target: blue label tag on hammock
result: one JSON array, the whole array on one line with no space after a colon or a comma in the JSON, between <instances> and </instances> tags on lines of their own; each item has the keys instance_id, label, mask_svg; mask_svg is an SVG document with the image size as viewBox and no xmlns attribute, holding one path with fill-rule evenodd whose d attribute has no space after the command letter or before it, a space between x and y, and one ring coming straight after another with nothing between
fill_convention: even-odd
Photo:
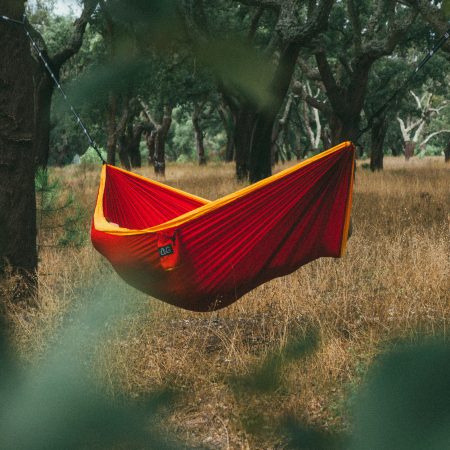
<instances>
[{"instance_id":1,"label":"blue label tag on hammock","mask_svg":"<svg viewBox=\"0 0 450 450\"><path fill-rule=\"evenodd\" d=\"M169 244L159 248L158 249L160 257L162 257L170 255L174 253L173 246Z\"/></svg>"}]
</instances>

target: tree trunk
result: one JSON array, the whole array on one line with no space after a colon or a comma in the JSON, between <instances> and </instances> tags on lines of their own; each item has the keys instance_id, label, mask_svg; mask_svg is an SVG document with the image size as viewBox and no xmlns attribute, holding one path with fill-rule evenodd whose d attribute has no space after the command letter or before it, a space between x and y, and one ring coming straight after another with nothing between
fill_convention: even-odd
<instances>
[{"instance_id":1,"label":"tree trunk","mask_svg":"<svg viewBox=\"0 0 450 450\"><path fill-rule=\"evenodd\" d=\"M118 139L117 141L118 145L118 151L120 163L122 167L126 170L131 170L131 164L128 151L127 144L127 138L125 134L121 134Z\"/></svg>"},{"instance_id":2,"label":"tree trunk","mask_svg":"<svg viewBox=\"0 0 450 450\"><path fill-rule=\"evenodd\" d=\"M41 69L40 73L36 77L38 80L35 92L35 152L37 160L37 164L42 167L46 167L48 162L49 154L49 146L51 126L51 107L54 88L54 83L48 74Z\"/></svg>"},{"instance_id":3,"label":"tree trunk","mask_svg":"<svg viewBox=\"0 0 450 450\"><path fill-rule=\"evenodd\" d=\"M404 143L405 159L407 161L409 161L410 158L414 156L415 146L416 145L415 142L411 141L407 141Z\"/></svg>"},{"instance_id":4,"label":"tree trunk","mask_svg":"<svg viewBox=\"0 0 450 450\"><path fill-rule=\"evenodd\" d=\"M116 165L116 150L117 144L116 121L117 99L115 93L110 93L109 98L109 102L107 116L107 163L111 165Z\"/></svg>"},{"instance_id":5,"label":"tree trunk","mask_svg":"<svg viewBox=\"0 0 450 450\"><path fill-rule=\"evenodd\" d=\"M373 171L378 171L383 170L384 144L385 139L387 131L387 125L385 116L374 120L371 131L371 145L370 168Z\"/></svg>"},{"instance_id":6,"label":"tree trunk","mask_svg":"<svg viewBox=\"0 0 450 450\"><path fill-rule=\"evenodd\" d=\"M207 164L204 146L204 134L200 124L200 109L198 105L194 105L194 111L192 117L192 121L194 129L196 144L196 148L198 159L199 165L205 165Z\"/></svg>"},{"instance_id":7,"label":"tree trunk","mask_svg":"<svg viewBox=\"0 0 450 450\"><path fill-rule=\"evenodd\" d=\"M37 68L30 52L30 44L22 27L15 24L2 21L0 25L0 192L0 281L5 275L5 268L9 265L15 274L20 275L24 283L18 283L14 293L14 300L29 298L36 287L37 254L36 243L36 209L34 177L35 173L34 134L34 114L35 110L33 76ZM2 14L21 21L24 11L24 2L9 0L2 3Z\"/></svg>"},{"instance_id":8,"label":"tree trunk","mask_svg":"<svg viewBox=\"0 0 450 450\"><path fill-rule=\"evenodd\" d=\"M123 95L122 100L122 112L120 120L115 131L117 137L117 141L119 157L122 167L127 170L131 170L131 166L128 151L128 142L127 129L129 124L133 119L132 113L130 115L129 99L129 95Z\"/></svg>"},{"instance_id":9,"label":"tree trunk","mask_svg":"<svg viewBox=\"0 0 450 450\"><path fill-rule=\"evenodd\" d=\"M140 145L142 134L144 131L144 127L141 123L133 127L130 123L127 131L128 135L128 140L127 151L131 164L132 168L140 168L142 164L140 149Z\"/></svg>"},{"instance_id":10,"label":"tree trunk","mask_svg":"<svg viewBox=\"0 0 450 450\"><path fill-rule=\"evenodd\" d=\"M272 161L272 132L275 122L275 118L273 114L268 113L266 114L260 114L256 122L251 145L249 178L251 183L254 183L271 175Z\"/></svg>"},{"instance_id":11,"label":"tree trunk","mask_svg":"<svg viewBox=\"0 0 450 450\"><path fill-rule=\"evenodd\" d=\"M148 165L151 166L153 165L155 152L156 133L156 129L151 131L147 131L146 134L146 141L148 152Z\"/></svg>"},{"instance_id":12,"label":"tree trunk","mask_svg":"<svg viewBox=\"0 0 450 450\"><path fill-rule=\"evenodd\" d=\"M445 149L444 148L444 153L445 161L446 163L450 163L450 139L449 141Z\"/></svg>"},{"instance_id":13,"label":"tree trunk","mask_svg":"<svg viewBox=\"0 0 450 450\"><path fill-rule=\"evenodd\" d=\"M239 181L244 181L248 179L249 173L249 163L250 149L252 140L252 136L256 120L256 115L255 111L247 105L242 108L238 113L235 120L234 137L234 142L236 166L236 176Z\"/></svg>"},{"instance_id":14,"label":"tree trunk","mask_svg":"<svg viewBox=\"0 0 450 450\"><path fill-rule=\"evenodd\" d=\"M272 131L271 136L271 165L274 166L274 165L279 163L280 158L282 159L280 148L278 144L278 140L280 136L282 127L280 121L275 121Z\"/></svg>"},{"instance_id":15,"label":"tree trunk","mask_svg":"<svg viewBox=\"0 0 450 450\"><path fill-rule=\"evenodd\" d=\"M343 117L333 113L330 121L331 141L331 146L335 146L341 143L346 141L350 141L356 143L359 134L359 130L360 116L361 110L355 115L350 115L347 117Z\"/></svg>"},{"instance_id":16,"label":"tree trunk","mask_svg":"<svg viewBox=\"0 0 450 450\"><path fill-rule=\"evenodd\" d=\"M266 105L258 115L255 125L251 142L250 157L250 167L249 178L252 183L256 182L271 175L272 149L272 134L276 118L285 98L289 88L295 68L300 48L299 44L295 43L289 43L283 50L280 56L280 60L271 83L270 93L272 98L269 105Z\"/></svg>"},{"instance_id":17,"label":"tree trunk","mask_svg":"<svg viewBox=\"0 0 450 450\"><path fill-rule=\"evenodd\" d=\"M172 108L166 105L164 108L164 114L163 118L162 123L156 131L155 142L155 151L153 159L153 163L155 174L165 177L165 145L168 133L169 132L172 120Z\"/></svg>"},{"instance_id":18,"label":"tree trunk","mask_svg":"<svg viewBox=\"0 0 450 450\"><path fill-rule=\"evenodd\" d=\"M219 108L219 114L221 118L227 138L224 157L226 162L232 162L235 158L235 150L233 136L235 124L234 125L233 115L227 110L226 106L222 105Z\"/></svg>"}]
</instances>

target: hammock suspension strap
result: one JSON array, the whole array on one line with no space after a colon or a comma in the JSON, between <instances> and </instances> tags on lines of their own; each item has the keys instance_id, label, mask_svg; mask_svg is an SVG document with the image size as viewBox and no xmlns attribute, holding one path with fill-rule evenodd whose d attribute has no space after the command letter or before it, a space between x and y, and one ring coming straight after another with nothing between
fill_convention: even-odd
<instances>
[{"instance_id":1,"label":"hammock suspension strap","mask_svg":"<svg viewBox=\"0 0 450 450\"><path fill-rule=\"evenodd\" d=\"M95 151L104 165L106 163L97 145L69 99L57 78L36 42L31 35L26 25L26 16L24 15L22 21L13 19L6 16L0 15L0 19L4 21L9 22L23 26L24 30L34 49L37 53L45 68L49 74L55 85L57 87L73 115L76 121L88 140L90 145Z\"/></svg>"},{"instance_id":2,"label":"hammock suspension strap","mask_svg":"<svg viewBox=\"0 0 450 450\"><path fill-rule=\"evenodd\" d=\"M450 37L450 27L440 38L432 49L428 51L424 58L421 61L402 84L386 101L369 119L367 124L365 128L361 130L358 135L357 140L358 141L364 133L365 133L371 128L374 121L377 118L384 112L391 102L395 100L398 96L409 84L413 80L416 75L429 61L438 51L446 42Z\"/></svg>"}]
</instances>

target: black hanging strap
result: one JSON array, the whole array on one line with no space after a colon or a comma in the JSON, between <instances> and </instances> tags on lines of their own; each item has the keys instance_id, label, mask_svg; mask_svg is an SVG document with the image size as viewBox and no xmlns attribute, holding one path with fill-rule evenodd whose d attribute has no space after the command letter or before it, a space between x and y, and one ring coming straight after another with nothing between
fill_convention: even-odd
<instances>
[{"instance_id":1,"label":"black hanging strap","mask_svg":"<svg viewBox=\"0 0 450 450\"><path fill-rule=\"evenodd\" d=\"M369 119L366 127L360 131L358 135L357 140L358 141L362 135L370 129L375 119L381 115L386 109L389 105L409 84L416 75L428 62L434 55L445 43L450 37L450 27L445 34L441 37L432 49L428 51L426 55L414 70L402 84L388 99Z\"/></svg>"},{"instance_id":2,"label":"black hanging strap","mask_svg":"<svg viewBox=\"0 0 450 450\"><path fill-rule=\"evenodd\" d=\"M103 164L107 164L103 157L98 147L81 119L79 115L71 103L62 87L47 61L38 46L36 42L31 35L27 27L26 22L26 17L21 21L10 18L6 16L0 15L0 19L9 22L21 25L24 27L25 32L33 47L37 53L43 64L53 81L55 85L59 90L70 109L78 124L87 138L91 147L93 148L101 160Z\"/></svg>"}]
</instances>

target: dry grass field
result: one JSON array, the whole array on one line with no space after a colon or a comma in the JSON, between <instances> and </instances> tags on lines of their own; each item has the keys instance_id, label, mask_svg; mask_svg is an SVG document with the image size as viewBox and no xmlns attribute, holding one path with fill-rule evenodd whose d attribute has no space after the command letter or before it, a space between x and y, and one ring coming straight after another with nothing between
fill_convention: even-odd
<instances>
[{"instance_id":1,"label":"dry grass field","mask_svg":"<svg viewBox=\"0 0 450 450\"><path fill-rule=\"evenodd\" d=\"M95 350L94 368L113 396L121 392L133 398L140 398L150 392L168 385L179 392L165 425L169 431L193 446L215 449L283 448L283 439L274 426L287 416L292 416L306 424L331 432L348 430L351 424L350 403L374 357L399 338L413 340L422 335L440 335L448 333L450 316L450 167L440 158L414 159L406 163L402 159L386 158L384 172L374 174L361 168L357 169L353 210L353 232L345 258L318 260L285 277L274 280L258 288L230 307L214 313L193 313L178 309L149 298L125 285L87 242L78 248L56 246L58 228L41 233L38 309L10 304L9 313L15 325L15 339L22 355L29 361L35 361L58 336L57 331L67 325L66 311L96 302L98 295L107 301L114 296L125 312L102 323L110 332L90 344ZM166 183L213 200L240 187L234 180L232 165L211 165L204 168L188 165L168 165ZM98 168L73 166L52 171L52 176L60 179L64 190L70 190L84 213L83 232L87 234L99 176ZM285 362L278 366L276 386L236 389L233 380L252 382L249 375L275 355ZM317 334L320 343L308 353L296 357L282 351L288 344L309 335L313 329ZM140 173L152 177L152 171L145 167Z\"/></svg>"}]
</instances>

